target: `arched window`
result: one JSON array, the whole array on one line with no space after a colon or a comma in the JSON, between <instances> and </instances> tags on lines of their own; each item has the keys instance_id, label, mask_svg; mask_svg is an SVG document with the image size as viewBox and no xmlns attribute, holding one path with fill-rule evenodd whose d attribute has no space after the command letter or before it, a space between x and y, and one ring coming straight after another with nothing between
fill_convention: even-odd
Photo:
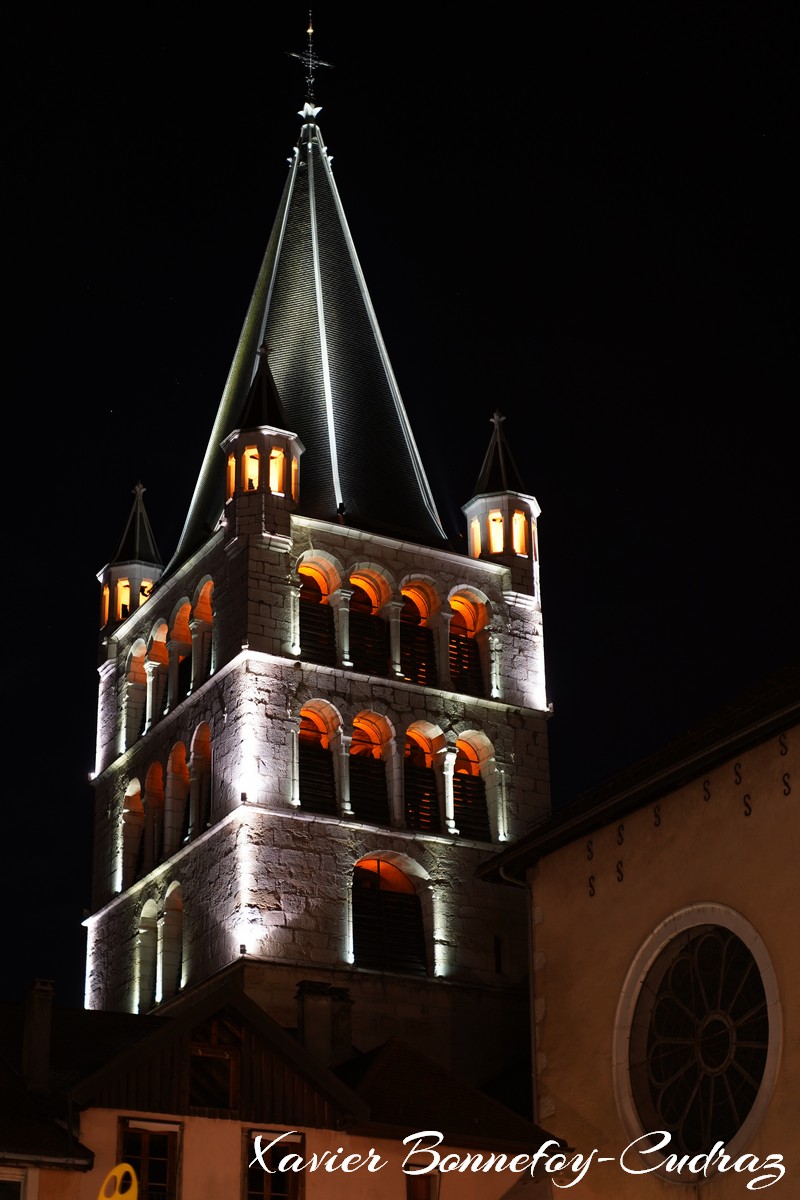
<instances>
[{"instance_id":1,"label":"arched window","mask_svg":"<svg viewBox=\"0 0 800 1200\"><path fill-rule=\"evenodd\" d=\"M191 611L188 601L181 605L175 615L169 636L170 666L170 709L179 703L189 693L192 677L192 637L189 623Z\"/></svg>"},{"instance_id":2,"label":"arched window","mask_svg":"<svg viewBox=\"0 0 800 1200\"><path fill-rule=\"evenodd\" d=\"M212 580L206 580L195 600L190 626L190 634L192 642L192 673L191 686L193 691L210 676L212 664L213 625L213 596L214 586Z\"/></svg>"},{"instance_id":3,"label":"arched window","mask_svg":"<svg viewBox=\"0 0 800 1200\"><path fill-rule=\"evenodd\" d=\"M429 608L425 595L419 589L403 588L403 603L400 615L400 637L401 667L404 678L413 683L424 686L436 686L438 682L435 645L432 631L428 624Z\"/></svg>"},{"instance_id":4,"label":"arched window","mask_svg":"<svg viewBox=\"0 0 800 1200\"><path fill-rule=\"evenodd\" d=\"M141 869L137 871L137 878L146 874L163 859L164 813L164 795L163 770L160 764L154 762L149 768L145 779L144 810L145 819L144 828L144 836L142 840Z\"/></svg>"},{"instance_id":5,"label":"arched window","mask_svg":"<svg viewBox=\"0 0 800 1200\"><path fill-rule=\"evenodd\" d=\"M453 777L454 822L461 836L477 840L490 841L491 835L485 782L482 776L478 751L470 741L459 739L456 743L456 756Z\"/></svg>"},{"instance_id":6,"label":"arched window","mask_svg":"<svg viewBox=\"0 0 800 1200\"><path fill-rule=\"evenodd\" d=\"M167 999L179 992L183 982L183 904L180 883L174 882L168 888L165 901L161 936L159 974L159 999Z\"/></svg>"},{"instance_id":7,"label":"arched window","mask_svg":"<svg viewBox=\"0 0 800 1200\"><path fill-rule=\"evenodd\" d=\"M153 1006L156 1000L158 936L158 914L155 902L151 899L145 902L140 915L136 949L136 982L135 1011L142 1013L149 1011Z\"/></svg>"},{"instance_id":8,"label":"arched window","mask_svg":"<svg viewBox=\"0 0 800 1200\"><path fill-rule=\"evenodd\" d=\"M354 956L356 966L382 971L393 971L419 975L427 974L425 938L420 900L411 878L391 862L381 858L362 858L354 867L352 898Z\"/></svg>"},{"instance_id":9,"label":"arched window","mask_svg":"<svg viewBox=\"0 0 800 1200\"><path fill-rule=\"evenodd\" d=\"M141 875L141 854L143 846L143 835L145 818L139 781L135 779L130 782L126 790L123 806L122 819L123 824L122 837L122 889L129 887Z\"/></svg>"},{"instance_id":10,"label":"arched window","mask_svg":"<svg viewBox=\"0 0 800 1200\"><path fill-rule=\"evenodd\" d=\"M143 640L139 639L133 645L129 659L125 688L125 713L124 748L129 748L143 733L146 715L147 681L145 666L146 647Z\"/></svg>"},{"instance_id":11,"label":"arched window","mask_svg":"<svg viewBox=\"0 0 800 1200\"><path fill-rule=\"evenodd\" d=\"M173 747L168 760L165 793L165 817L164 848L165 856L171 855L188 838L189 816L189 807L188 803L190 780L190 774L186 759L186 751L183 743L178 743Z\"/></svg>"},{"instance_id":12,"label":"arched window","mask_svg":"<svg viewBox=\"0 0 800 1200\"><path fill-rule=\"evenodd\" d=\"M191 741L190 771L189 838L198 837L211 824L211 784L212 780L211 769L211 733L209 725L204 722L199 725Z\"/></svg>"},{"instance_id":13,"label":"arched window","mask_svg":"<svg viewBox=\"0 0 800 1200\"><path fill-rule=\"evenodd\" d=\"M349 761L350 803L356 819L375 824L386 825L390 823L390 814L385 755L389 750L391 743L391 731L386 720L374 713L363 712L354 718Z\"/></svg>"},{"instance_id":14,"label":"arched window","mask_svg":"<svg viewBox=\"0 0 800 1200\"><path fill-rule=\"evenodd\" d=\"M338 813L334 762L331 747L331 735L336 727L332 708L319 700L301 710L298 743L298 764L300 803L303 810L313 813L334 816Z\"/></svg>"},{"instance_id":15,"label":"arched window","mask_svg":"<svg viewBox=\"0 0 800 1200\"><path fill-rule=\"evenodd\" d=\"M391 665L390 632L388 623L379 615L378 609L382 601L382 596L372 580L365 575L351 576L352 595L349 602L350 657L355 671L366 674L389 677Z\"/></svg>"},{"instance_id":16,"label":"arched window","mask_svg":"<svg viewBox=\"0 0 800 1200\"><path fill-rule=\"evenodd\" d=\"M169 655L167 647L168 629L166 622L160 621L152 633L146 659L146 670L148 678L147 719L146 725L147 729L156 724L166 711L168 693Z\"/></svg>"},{"instance_id":17,"label":"arched window","mask_svg":"<svg viewBox=\"0 0 800 1200\"><path fill-rule=\"evenodd\" d=\"M482 698L486 694L480 644L478 636L489 622L485 604L470 596L460 593L451 597L450 602L452 613L449 632L449 662L451 685L455 691Z\"/></svg>"},{"instance_id":18,"label":"arched window","mask_svg":"<svg viewBox=\"0 0 800 1200\"><path fill-rule=\"evenodd\" d=\"M430 738L415 728L410 728L407 733L404 754L404 801L406 825L410 828L432 833L441 832L440 806L436 773L433 766L434 747Z\"/></svg>"},{"instance_id":19,"label":"arched window","mask_svg":"<svg viewBox=\"0 0 800 1200\"><path fill-rule=\"evenodd\" d=\"M303 657L310 661L331 666L336 666L336 644L334 611L329 602L329 586L325 575L311 564L301 564L298 568L301 584L299 600L300 643Z\"/></svg>"}]
</instances>

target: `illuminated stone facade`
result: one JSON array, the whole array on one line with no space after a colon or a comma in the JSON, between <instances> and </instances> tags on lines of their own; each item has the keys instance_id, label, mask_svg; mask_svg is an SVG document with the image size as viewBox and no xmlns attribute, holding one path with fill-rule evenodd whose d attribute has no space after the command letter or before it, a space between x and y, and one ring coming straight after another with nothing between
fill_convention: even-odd
<instances>
[{"instance_id":1,"label":"illuminated stone facade","mask_svg":"<svg viewBox=\"0 0 800 1200\"><path fill-rule=\"evenodd\" d=\"M286 404L298 387L284 346L298 335L275 322L264 296L280 296L282 273L301 279L293 203L316 204L314 227L334 224L316 251L340 237L344 219L317 127L307 112L298 154L306 166L282 204L265 269L248 316L230 378L245 380L237 396L225 395L179 551L142 604L120 622L109 594L98 718L93 915L88 919L87 1006L146 1012L244 957L249 991L281 1023L292 1024L299 977L347 988L353 1001L354 1043L364 1050L398 1031L475 1078L485 1078L514 1052L526 1030L527 920L523 894L475 878L479 865L548 812L547 712L535 524L539 509L514 476L495 479L485 463L468 515L484 522L484 539L471 558L450 549L438 523L351 245L327 275L320 252L308 337L319 339L325 318L317 297L336 284L360 297L372 327L384 393L368 426L324 398L345 370L333 327L316 349L331 356L330 372L309 370L309 390L320 384L329 440L344 466L335 470L302 403ZM382 463L372 476L370 508L336 501L348 462L393 440L409 451L409 465L382 497ZM218 497L213 531L198 536L203 508ZM486 515L497 511L505 522L490 544ZM99 577L112 591L121 569L114 562ZM498 421L487 463L505 448ZM301 191L316 162L317 191ZM368 385L355 375L348 396ZM419 541L405 526L413 516Z\"/></svg>"}]
</instances>

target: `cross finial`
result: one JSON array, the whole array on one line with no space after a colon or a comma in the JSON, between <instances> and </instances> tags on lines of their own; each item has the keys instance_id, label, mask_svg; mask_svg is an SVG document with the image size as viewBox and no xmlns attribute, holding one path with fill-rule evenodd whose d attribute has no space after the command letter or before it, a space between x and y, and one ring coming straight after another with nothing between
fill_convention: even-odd
<instances>
[{"instance_id":1,"label":"cross finial","mask_svg":"<svg viewBox=\"0 0 800 1200\"><path fill-rule=\"evenodd\" d=\"M308 43L305 52L301 54L290 52L290 56L295 58L302 62L306 70L306 103L313 107L314 99L315 71L317 67L323 67L332 68L332 64L318 58L313 45L313 23L311 10L309 10L308 29L307 27Z\"/></svg>"},{"instance_id":2,"label":"cross finial","mask_svg":"<svg viewBox=\"0 0 800 1200\"><path fill-rule=\"evenodd\" d=\"M496 410L493 415L490 419L490 423L492 423L498 431L501 424L506 418L500 411L501 410Z\"/></svg>"}]
</instances>

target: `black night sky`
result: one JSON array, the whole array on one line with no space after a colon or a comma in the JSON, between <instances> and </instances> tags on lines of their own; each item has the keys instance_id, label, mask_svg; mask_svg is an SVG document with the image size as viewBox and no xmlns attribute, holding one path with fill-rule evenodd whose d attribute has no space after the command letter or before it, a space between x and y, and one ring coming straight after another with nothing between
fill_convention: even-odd
<instances>
[{"instance_id":1,"label":"black night sky","mask_svg":"<svg viewBox=\"0 0 800 1200\"><path fill-rule=\"evenodd\" d=\"M555 804L564 803L687 729L796 655L798 584L796 154L792 96L797 69L790 7L731 3L482 9L478 24L460 6L415 4L367 10L323 0L314 9L317 53L336 65L318 73L316 97L339 188L392 362L445 523L456 536L499 407L524 480L541 504L540 536ZM226 7L205 24L197 9L162 9L146 23L139 12L61 10L3 17L5 96L1 155L9 523L3 608L7 780L1 856L7 948L4 996L21 996L36 975L54 979L60 1003L82 1002L83 908L89 904L98 571L116 550L139 478L163 557L174 550L283 184L303 98L303 68L285 52L305 49L306 8L288 4Z\"/></svg>"}]
</instances>

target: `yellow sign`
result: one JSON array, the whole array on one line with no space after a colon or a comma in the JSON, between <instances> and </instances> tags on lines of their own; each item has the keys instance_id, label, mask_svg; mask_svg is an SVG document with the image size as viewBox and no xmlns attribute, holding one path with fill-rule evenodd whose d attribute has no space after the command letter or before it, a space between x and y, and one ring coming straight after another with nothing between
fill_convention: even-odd
<instances>
[{"instance_id":1,"label":"yellow sign","mask_svg":"<svg viewBox=\"0 0 800 1200\"><path fill-rule=\"evenodd\" d=\"M98 1200L118 1200L122 1198L126 1200L138 1200L138 1181L134 1170L128 1163L119 1163L113 1167L106 1177L98 1193Z\"/></svg>"}]
</instances>

